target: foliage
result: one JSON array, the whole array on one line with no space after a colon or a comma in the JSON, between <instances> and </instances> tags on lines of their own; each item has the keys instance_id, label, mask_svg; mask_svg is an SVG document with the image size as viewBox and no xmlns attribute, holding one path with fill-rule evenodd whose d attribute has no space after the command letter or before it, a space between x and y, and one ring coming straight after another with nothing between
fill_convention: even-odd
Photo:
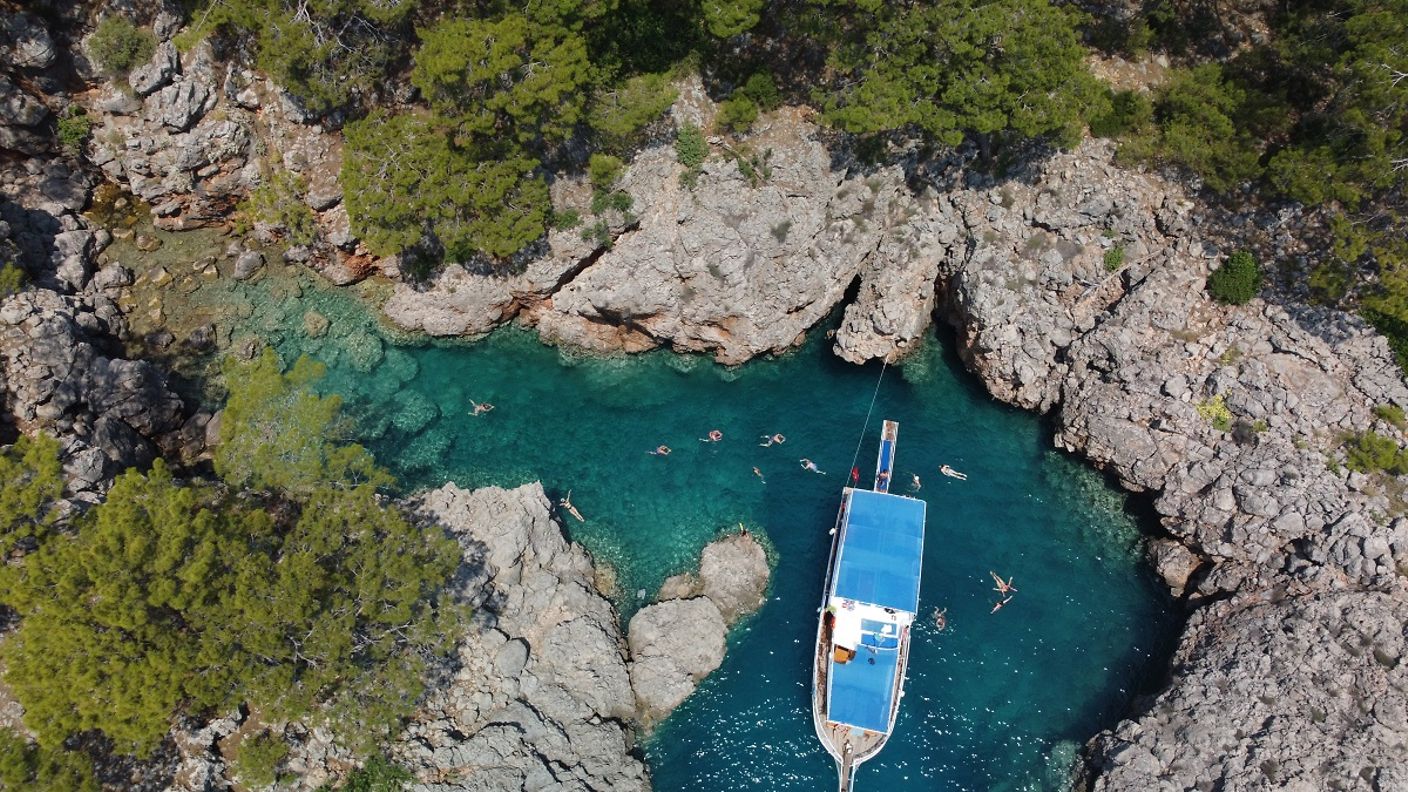
<instances>
[{"instance_id":1,"label":"foliage","mask_svg":"<svg viewBox=\"0 0 1408 792\"><path fill-rule=\"evenodd\" d=\"M378 255L393 255L427 243L440 246L449 255L462 259L481 253L497 258L507 257L543 235L551 207L547 185L537 172L538 162L528 156L512 155L479 159L471 150L456 144L453 131L419 115L389 115L379 112L347 126L341 177L353 231Z\"/></svg>"},{"instance_id":2,"label":"foliage","mask_svg":"<svg viewBox=\"0 0 1408 792\"><path fill-rule=\"evenodd\" d=\"M59 117L57 123L57 131L60 144L67 151L72 154L78 154L91 135L93 123L82 106L72 103Z\"/></svg>"},{"instance_id":3,"label":"foliage","mask_svg":"<svg viewBox=\"0 0 1408 792\"><path fill-rule=\"evenodd\" d=\"M402 59L411 31L409 21L420 0L318 0L315 4L293 0L199 0L189 17L193 24L185 36L187 42L217 32L247 43L256 54L256 65L313 112L325 113L377 92Z\"/></svg>"},{"instance_id":4,"label":"foliage","mask_svg":"<svg viewBox=\"0 0 1408 792\"><path fill-rule=\"evenodd\" d=\"M363 767L351 773L340 788L341 792L400 792L406 783L413 780L414 776L406 769L392 763L383 756L377 755L368 760ZM334 788L329 784L320 788L317 792L333 792Z\"/></svg>"},{"instance_id":5,"label":"foliage","mask_svg":"<svg viewBox=\"0 0 1408 792\"><path fill-rule=\"evenodd\" d=\"M1396 441L1371 430L1358 434L1345 437L1346 465L1350 470L1364 473L1375 472L1386 472L1395 475L1408 474L1408 451L1400 447Z\"/></svg>"},{"instance_id":6,"label":"foliage","mask_svg":"<svg viewBox=\"0 0 1408 792\"><path fill-rule=\"evenodd\" d=\"M288 756L289 747L285 741L274 735L266 732L246 737L239 744L237 755L233 763L235 774L243 787L250 789L258 789L272 785L279 777L277 770L279 764Z\"/></svg>"},{"instance_id":7,"label":"foliage","mask_svg":"<svg viewBox=\"0 0 1408 792\"><path fill-rule=\"evenodd\" d=\"M594 194L591 207L592 213L598 215L609 211L613 211L624 214L628 212L634 203L632 197L624 191L618 190L613 191L599 190Z\"/></svg>"},{"instance_id":8,"label":"foliage","mask_svg":"<svg viewBox=\"0 0 1408 792\"><path fill-rule=\"evenodd\" d=\"M1214 429L1221 431L1227 431L1231 429L1233 421L1233 416L1226 404L1223 395L1219 394L1197 404L1195 408L1199 415L1210 422Z\"/></svg>"},{"instance_id":9,"label":"foliage","mask_svg":"<svg viewBox=\"0 0 1408 792\"><path fill-rule=\"evenodd\" d=\"M1248 251L1237 251L1231 255L1225 263L1211 274L1207 280L1207 289L1214 299L1227 304L1241 305L1251 300L1260 291L1262 280L1262 273L1254 257Z\"/></svg>"},{"instance_id":10,"label":"foliage","mask_svg":"<svg viewBox=\"0 0 1408 792\"><path fill-rule=\"evenodd\" d=\"M423 44L417 53L411 80L439 116L453 121L459 134L478 141L503 138L525 144L564 140L582 117L592 71L584 39L567 29L536 26L523 14L509 14L498 20L451 18L421 32Z\"/></svg>"},{"instance_id":11,"label":"foliage","mask_svg":"<svg viewBox=\"0 0 1408 792\"><path fill-rule=\"evenodd\" d=\"M609 154L595 153L589 158L588 170L590 181L598 190L606 190L614 186L624 170L624 163L618 158Z\"/></svg>"},{"instance_id":12,"label":"foliage","mask_svg":"<svg viewBox=\"0 0 1408 792\"><path fill-rule=\"evenodd\" d=\"M877 9L870 24L859 24L831 54L831 67L842 77L834 88L822 91L821 100L827 120L851 134L872 134L913 127L945 145L957 145L966 135L988 136L1011 133L1025 137L1052 136L1064 144L1076 141L1083 115L1103 96L1083 63L1084 51L1076 31L1077 13L1043 0L961 0L943 4L889 4Z\"/></svg>"},{"instance_id":13,"label":"foliage","mask_svg":"<svg viewBox=\"0 0 1408 792\"><path fill-rule=\"evenodd\" d=\"M681 176L681 181L686 187L693 188L709 150L702 131L697 125L686 123L678 129L675 144L676 160L685 166L685 171Z\"/></svg>"},{"instance_id":14,"label":"foliage","mask_svg":"<svg viewBox=\"0 0 1408 792\"><path fill-rule=\"evenodd\" d=\"M379 486L389 483L389 477L376 466L370 454L359 445L345 443L349 431L340 419L341 399L335 395L321 396L312 389L325 373L325 367L306 357L300 358L287 373L283 372L276 353L267 346L261 356L245 365L228 359L223 373L230 393L222 414L219 445L213 453L216 472L232 486L308 493L327 481Z\"/></svg>"},{"instance_id":15,"label":"foliage","mask_svg":"<svg viewBox=\"0 0 1408 792\"><path fill-rule=\"evenodd\" d=\"M1099 137L1114 138L1139 130L1146 130L1153 119L1153 105L1149 98L1137 91L1113 91L1109 95L1109 110L1093 116L1089 122L1089 129L1092 135Z\"/></svg>"},{"instance_id":16,"label":"foliage","mask_svg":"<svg viewBox=\"0 0 1408 792\"><path fill-rule=\"evenodd\" d=\"M666 74L653 73L633 76L617 86L606 87L597 92L587 118L588 124L608 149L620 151L630 146L643 128L664 114L677 98L678 93Z\"/></svg>"},{"instance_id":17,"label":"foliage","mask_svg":"<svg viewBox=\"0 0 1408 792\"><path fill-rule=\"evenodd\" d=\"M238 206L239 211L252 220L282 229L288 241L295 245L307 245L314 241L317 231L316 221L313 211L305 202L303 197L306 190L304 178L288 170L278 170L273 173Z\"/></svg>"},{"instance_id":18,"label":"foliage","mask_svg":"<svg viewBox=\"0 0 1408 792\"><path fill-rule=\"evenodd\" d=\"M721 38L728 38L745 32L757 25L764 5L764 0L702 0L700 6L702 10L704 25L711 35Z\"/></svg>"},{"instance_id":19,"label":"foliage","mask_svg":"<svg viewBox=\"0 0 1408 792\"><path fill-rule=\"evenodd\" d=\"M0 789L15 790L28 790L32 792L98 792L99 787L95 778L91 759L82 753L30 743L8 730L0 729Z\"/></svg>"},{"instance_id":20,"label":"foliage","mask_svg":"<svg viewBox=\"0 0 1408 792\"><path fill-rule=\"evenodd\" d=\"M21 435L13 445L0 450L0 532L0 559L9 556L23 539L43 540L54 524L54 516L48 507L62 495L64 485L57 441L42 434L33 438Z\"/></svg>"},{"instance_id":21,"label":"foliage","mask_svg":"<svg viewBox=\"0 0 1408 792\"><path fill-rule=\"evenodd\" d=\"M580 213L576 208L568 208L561 211L554 211L550 218L550 224L553 228L561 230L569 230L577 227L581 224L582 220Z\"/></svg>"},{"instance_id":22,"label":"foliage","mask_svg":"<svg viewBox=\"0 0 1408 792\"><path fill-rule=\"evenodd\" d=\"M463 612L438 593L460 562L458 546L444 535L422 529L379 501L375 487L390 480L358 446L335 447L336 401L307 392L317 368L306 362L285 377L270 356L237 373L247 382L232 392L233 412L225 443L251 448L246 435L274 438L294 454L264 456L251 482L292 486L266 499L275 505L268 511L213 484L178 482L159 459L146 476L133 470L117 478L105 501L79 520L74 534L51 537L20 563L0 568L0 599L21 617L19 627L2 647L6 681L25 708L27 724L49 748L78 732L100 729L120 751L147 752L164 737L175 714L202 714L250 703L265 717L331 725L339 741L355 752L365 752L404 716L420 694L425 662L448 651L457 639ZM277 747L248 743L253 771L276 764Z\"/></svg>"},{"instance_id":23,"label":"foliage","mask_svg":"<svg viewBox=\"0 0 1408 792\"><path fill-rule=\"evenodd\" d=\"M1119 269L1124 263L1126 255L1126 249L1121 245L1116 245L1105 251L1103 258L1104 268L1109 272L1113 272Z\"/></svg>"},{"instance_id":24,"label":"foliage","mask_svg":"<svg viewBox=\"0 0 1408 792\"><path fill-rule=\"evenodd\" d=\"M759 109L756 103L744 93L736 92L720 104L716 122L719 126L736 133L745 132L759 116Z\"/></svg>"},{"instance_id":25,"label":"foliage","mask_svg":"<svg viewBox=\"0 0 1408 792\"><path fill-rule=\"evenodd\" d=\"M0 298L7 297L20 291L27 280L25 271L16 264L10 261L0 261Z\"/></svg>"},{"instance_id":26,"label":"foliage","mask_svg":"<svg viewBox=\"0 0 1408 792\"><path fill-rule=\"evenodd\" d=\"M1384 404L1375 406L1373 410L1374 415L1384 421L1401 430L1408 427L1408 419L1403 408L1394 404Z\"/></svg>"},{"instance_id":27,"label":"foliage","mask_svg":"<svg viewBox=\"0 0 1408 792\"><path fill-rule=\"evenodd\" d=\"M108 75L115 78L125 77L130 70L149 61L155 52L156 44L155 36L150 30L139 28L125 17L118 15L108 15L100 21L89 43L91 52L98 66Z\"/></svg>"}]
</instances>

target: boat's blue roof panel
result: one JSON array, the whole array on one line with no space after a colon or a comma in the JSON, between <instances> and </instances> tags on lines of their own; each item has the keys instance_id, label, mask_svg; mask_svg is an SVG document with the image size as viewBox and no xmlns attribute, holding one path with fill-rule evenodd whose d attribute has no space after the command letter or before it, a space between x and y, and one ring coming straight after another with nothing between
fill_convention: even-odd
<instances>
[{"instance_id":1,"label":"boat's blue roof panel","mask_svg":"<svg viewBox=\"0 0 1408 792\"><path fill-rule=\"evenodd\" d=\"M925 503L919 500L857 489L852 491L844 541L840 550L838 571L834 592L835 596L917 614L925 512Z\"/></svg>"},{"instance_id":2,"label":"boat's blue roof panel","mask_svg":"<svg viewBox=\"0 0 1408 792\"><path fill-rule=\"evenodd\" d=\"M830 720L877 732L887 733L889 729L889 716L899 654L897 649L877 650L863 645L859 647L856 657L846 664L832 663L830 678L830 698L827 716Z\"/></svg>"}]
</instances>

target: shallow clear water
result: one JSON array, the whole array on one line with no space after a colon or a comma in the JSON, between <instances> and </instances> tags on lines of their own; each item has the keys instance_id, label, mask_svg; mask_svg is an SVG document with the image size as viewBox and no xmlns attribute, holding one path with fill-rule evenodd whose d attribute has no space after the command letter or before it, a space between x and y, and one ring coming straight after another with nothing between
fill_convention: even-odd
<instances>
[{"instance_id":1,"label":"shallow clear water","mask_svg":"<svg viewBox=\"0 0 1408 792\"><path fill-rule=\"evenodd\" d=\"M306 351L330 364L325 389L343 394L363 440L410 488L452 480L467 486L542 481L554 497L568 490L587 522L568 521L567 529L617 572L625 616L667 576L693 566L704 543L741 522L766 535L775 549L776 568L767 606L734 631L724 666L644 744L657 789L829 789L835 769L812 733L808 694L810 653L832 519L880 368L838 363L820 338L779 359L726 370L704 359L664 353L610 360L580 358L543 346L523 331L505 330L473 345L395 346L357 302L344 293L267 281L263 284L213 287L200 298L235 306L232 336L254 333L275 343L287 360ZM871 473L880 418L900 421L897 486L917 472L929 507L921 608L947 607L948 630L918 627L904 705L891 743L857 774L858 789L1038 790L1062 788L1076 745L1115 719L1161 665L1174 626L1168 602L1140 561L1138 530L1121 496L1085 467L1052 451L1038 418L995 404L933 340L902 367L888 370L859 457L864 476ZM995 596L989 570L1013 576L1020 593L1001 613L989 614ZM311 340L304 329L304 312L312 308L332 321L326 336ZM938 475L943 462L969 474L965 483ZM783 432L786 444L760 448L759 435ZM487 415L471 416L470 399L496 405ZM829 476L801 470L800 457L812 458ZM718 444L699 441L715 427L725 434ZM667 458L646 453L662 443L674 449Z\"/></svg>"}]
</instances>

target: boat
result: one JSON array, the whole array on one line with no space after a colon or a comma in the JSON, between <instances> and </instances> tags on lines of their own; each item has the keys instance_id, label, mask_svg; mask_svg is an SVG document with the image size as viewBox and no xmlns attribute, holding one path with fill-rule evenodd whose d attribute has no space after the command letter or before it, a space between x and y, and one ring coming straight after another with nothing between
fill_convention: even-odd
<instances>
[{"instance_id":1,"label":"boat","mask_svg":"<svg viewBox=\"0 0 1408 792\"><path fill-rule=\"evenodd\" d=\"M855 769L881 751L893 731L903 692L913 622L917 614L926 510L925 501L890 492L898 430L897 422L886 420L883 424L873 488L845 487L833 531L830 558L821 604L812 674L813 722L818 737L837 764L840 792L850 792ZM853 469L852 484L860 477Z\"/></svg>"}]
</instances>

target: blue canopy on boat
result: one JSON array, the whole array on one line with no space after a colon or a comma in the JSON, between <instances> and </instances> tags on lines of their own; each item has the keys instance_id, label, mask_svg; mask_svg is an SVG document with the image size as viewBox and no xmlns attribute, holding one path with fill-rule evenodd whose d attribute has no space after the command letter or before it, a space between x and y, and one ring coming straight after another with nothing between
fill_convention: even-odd
<instances>
[{"instance_id":1,"label":"blue canopy on boat","mask_svg":"<svg viewBox=\"0 0 1408 792\"><path fill-rule=\"evenodd\" d=\"M894 693L899 653L897 649L879 649L862 644L853 660L845 664L831 663L830 694L827 719L876 732L888 733L891 704Z\"/></svg>"},{"instance_id":2,"label":"blue canopy on boat","mask_svg":"<svg viewBox=\"0 0 1408 792\"><path fill-rule=\"evenodd\" d=\"M846 522L844 541L840 550L834 596L913 613L917 613L926 504L921 500L857 489L852 491Z\"/></svg>"}]
</instances>

